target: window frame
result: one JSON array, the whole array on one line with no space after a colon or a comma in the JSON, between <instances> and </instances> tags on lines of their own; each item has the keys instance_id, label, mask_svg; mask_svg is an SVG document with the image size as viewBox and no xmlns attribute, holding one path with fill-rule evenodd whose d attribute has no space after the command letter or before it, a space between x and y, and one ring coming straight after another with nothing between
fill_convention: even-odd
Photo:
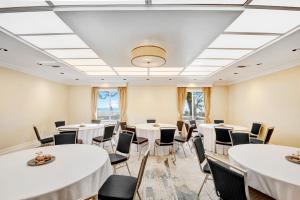
<instances>
[{"instance_id":1,"label":"window frame","mask_svg":"<svg viewBox=\"0 0 300 200\"><path fill-rule=\"evenodd\" d=\"M96 111L97 115L96 115L98 120L99 118L100 120L105 122L106 121L116 121L120 119L120 103L118 98L118 101L119 119L115 120L117 119L112 119L113 113L114 113L112 107L113 109L112 105L111 96L112 91L117 92L119 97L119 93L117 88L102 88L98 90L97 101L97 107ZM102 92L109 92L109 106L108 104L109 108L109 112L108 119L100 119L98 113L98 109L99 93ZM106 116L105 114L104 116Z\"/></svg>"},{"instance_id":2,"label":"window frame","mask_svg":"<svg viewBox=\"0 0 300 200\"><path fill-rule=\"evenodd\" d=\"M189 90L188 88L186 92L188 92L186 93L191 92L192 94L192 110L189 112L192 112L192 115L189 116L189 119L186 120L193 120L193 119L197 121L198 122L204 122L205 117L199 117L201 118L197 120L194 112L194 92L201 92L203 95L203 89L201 88L189 88ZM184 115L185 110L183 110L183 118L186 118L186 115ZM187 102L187 96L185 102L184 108L186 106ZM204 105L204 111L203 111L205 115L205 103ZM204 95L203 97L203 102L204 100Z\"/></svg>"}]
</instances>

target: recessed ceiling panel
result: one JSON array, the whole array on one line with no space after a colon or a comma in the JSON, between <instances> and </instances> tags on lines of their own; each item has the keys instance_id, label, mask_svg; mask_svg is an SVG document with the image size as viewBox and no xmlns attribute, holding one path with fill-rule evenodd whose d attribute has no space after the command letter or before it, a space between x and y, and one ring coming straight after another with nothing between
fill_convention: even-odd
<instances>
[{"instance_id":1,"label":"recessed ceiling panel","mask_svg":"<svg viewBox=\"0 0 300 200\"><path fill-rule=\"evenodd\" d=\"M104 66L105 65L101 66L77 66L75 67L81 71L82 71L89 72L87 71L93 72L91 71L95 72L100 71L100 72L103 71L112 71L112 68L108 66Z\"/></svg>"},{"instance_id":2,"label":"recessed ceiling panel","mask_svg":"<svg viewBox=\"0 0 300 200\"><path fill-rule=\"evenodd\" d=\"M211 48L246 48L255 49L260 47L273 40L279 36L269 35L247 35L227 34L222 34L208 47Z\"/></svg>"},{"instance_id":3,"label":"recessed ceiling panel","mask_svg":"<svg viewBox=\"0 0 300 200\"><path fill-rule=\"evenodd\" d=\"M152 4L210 4L208 5L221 4L227 5L234 4L243 4L247 1L245 0L151 0Z\"/></svg>"},{"instance_id":4,"label":"recessed ceiling panel","mask_svg":"<svg viewBox=\"0 0 300 200\"><path fill-rule=\"evenodd\" d=\"M251 52L251 50L239 50L221 49L207 49L203 51L198 58L216 58L233 59L238 59L242 57Z\"/></svg>"},{"instance_id":5,"label":"recessed ceiling panel","mask_svg":"<svg viewBox=\"0 0 300 200\"><path fill-rule=\"evenodd\" d=\"M192 72L195 71L195 72L197 71L202 72L200 71L205 72L213 72L218 70L222 67L213 67L197 66L190 66L192 67L188 67L183 71L188 71Z\"/></svg>"},{"instance_id":6,"label":"recessed ceiling panel","mask_svg":"<svg viewBox=\"0 0 300 200\"><path fill-rule=\"evenodd\" d=\"M73 32L55 13L50 11L44 11L40 12L28 12L6 13L0 13L0 26L9 31L15 34L42 34L49 33L53 34L58 33L71 33Z\"/></svg>"},{"instance_id":7,"label":"recessed ceiling panel","mask_svg":"<svg viewBox=\"0 0 300 200\"><path fill-rule=\"evenodd\" d=\"M106 64L103 60L99 59L63 59L63 61L71 65L78 66L96 65L106 65Z\"/></svg>"},{"instance_id":8,"label":"recessed ceiling panel","mask_svg":"<svg viewBox=\"0 0 300 200\"><path fill-rule=\"evenodd\" d=\"M88 46L76 35L37 35L33 36L21 36L24 40L38 47L43 49L47 49L52 48L50 49L56 48L54 49L67 48L88 48Z\"/></svg>"},{"instance_id":9,"label":"recessed ceiling panel","mask_svg":"<svg viewBox=\"0 0 300 200\"><path fill-rule=\"evenodd\" d=\"M196 72L185 71L180 74L183 76L206 76L212 73L213 72L198 72L194 71Z\"/></svg>"},{"instance_id":10,"label":"recessed ceiling panel","mask_svg":"<svg viewBox=\"0 0 300 200\"><path fill-rule=\"evenodd\" d=\"M223 59L195 59L191 65L191 66L195 65L212 66L225 66L230 64L235 60Z\"/></svg>"},{"instance_id":11,"label":"recessed ceiling panel","mask_svg":"<svg viewBox=\"0 0 300 200\"><path fill-rule=\"evenodd\" d=\"M123 72L118 72L119 75L130 76L147 76L147 72L140 72L134 71L128 72L130 71L126 72L125 72L121 71Z\"/></svg>"},{"instance_id":12,"label":"recessed ceiling panel","mask_svg":"<svg viewBox=\"0 0 300 200\"><path fill-rule=\"evenodd\" d=\"M47 50L45 51L52 55L58 58L98 58L97 54L92 50L90 49L54 49L50 50Z\"/></svg>"},{"instance_id":13,"label":"recessed ceiling panel","mask_svg":"<svg viewBox=\"0 0 300 200\"><path fill-rule=\"evenodd\" d=\"M224 32L235 32L258 33L276 33L281 34L285 33L294 28L300 24L300 11L278 10L256 9L248 9L243 12Z\"/></svg>"},{"instance_id":14,"label":"recessed ceiling panel","mask_svg":"<svg viewBox=\"0 0 300 200\"><path fill-rule=\"evenodd\" d=\"M4 8L21 7L27 7L44 6L48 6L48 4L43 0L0 0L0 8Z\"/></svg>"},{"instance_id":15,"label":"recessed ceiling panel","mask_svg":"<svg viewBox=\"0 0 300 200\"><path fill-rule=\"evenodd\" d=\"M118 4L122 5L127 4L145 4L145 0L91 0L93 1L85 0L52 0L51 2L55 5L114 5Z\"/></svg>"},{"instance_id":16,"label":"recessed ceiling panel","mask_svg":"<svg viewBox=\"0 0 300 200\"><path fill-rule=\"evenodd\" d=\"M253 1L249 4L251 5L255 5L272 6L289 7L300 7L300 1L298 0L251 0Z\"/></svg>"},{"instance_id":17,"label":"recessed ceiling panel","mask_svg":"<svg viewBox=\"0 0 300 200\"><path fill-rule=\"evenodd\" d=\"M172 72L168 71L160 72L150 71L150 74L148 75L153 76L175 76L179 74L178 70L177 72Z\"/></svg>"},{"instance_id":18,"label":"recessed ceiling panel","mask_svg":"<svg viewBox=\"0 0 300 200\"><path fill-rule=\"evenodd\" d=\"M93 76L114 76L117 74L113 71L104 71L102 72L84 72L88 75Z\"/></svg>"}]
</instances>

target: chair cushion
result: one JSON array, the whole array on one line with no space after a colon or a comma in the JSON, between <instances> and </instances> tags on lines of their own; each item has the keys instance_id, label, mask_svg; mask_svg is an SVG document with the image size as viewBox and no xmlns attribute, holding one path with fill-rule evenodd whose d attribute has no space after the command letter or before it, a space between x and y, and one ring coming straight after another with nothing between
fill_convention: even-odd
<instances>
[{"instance_id":1,"label":"chair cushion","mask_svg":"<svg viewBox=\"0 0 300 200\"><path fill-rule=\"evenodd\" d=\"M147 140L149 139L142 137L138 137L136 138L137 140L132 142L132 143L137 144L142 144L149 141Z\"/></svg>"},{"instance_id":2,"label":"chair cushion","mask_svg":"<svg viewBox=\"0 0 300 200\"><path fill-rule=\"evenodd\" d=\"M203 166L203 170L206 174L207 173L211 174L210 167L209 169L209 164L207 163Z\"/></svg>"},{"instance_id":3,"label":"chair cushion","mask_svg":"<svg viewBox=\"0 0 300 200\"><path fill-rule=\"evenodd\" d=\"M174 139L175 141L183 143L186 142L186 138L182 136L175 136Z\"/></svg>"},{"instance_id":4,"label":"chair cushion","mask_svg":"<svg viewBox=\"0 0 300 200\"><path fill-rule=\"evenodd\" d=\"M53 137L48 137L50 138L45 138L40 140L41 143L44 144L54 142L54 141Z\"/></svg>"},{"instance_id":5,"label":"chair cushion","mask_svg":"<svg viewBox=\"0 0 300 200\"><path fill-rule=\"evenodd\" d=\"M263 140L262 140L255 138L250 138L250 144L263 144L264 143Z\"/></svg>"},{"instance_id":6,"label":"chair cushion","mask_svg":"<svg viewBox=\"0 0 300 200\"><path fill-rule=\"evenodd\" d=\"M173 143L167 143L169 144L164 143L160 143L160 139L156 139L155 142L157 145L162 146L173 146Z\"/></svg>"},{"instance_id":7,"label":"chair cushion","mask_svg":"<svg viewBox=\"0 0 300 200\"><path fill-rule=\"evenodd\" d=\"M137 178L129 176L115 175L111 175L105 182L100 189L98 193L98 198L102 200L132 200L134 196L135 190L137 183Z\"/></svg>"},{"instance_id":8,"label":"chair cushion","mask_svg":"<svg viewBox=\"0 0 300 200\"><path fill-rule=\"evenodd\" d=\"M95 137L94 136L93 141L101 143L102 142L104 142L109 140L111 139L107 139L103 140L103 136L97 136L99 137Z\"/></svg>"},{"instance_id":9,"label":"chair cushion","mask_svg":"<svg viewBox=\"0 0 300 200\"><path fill-rule=\"evenodd\" d=\"M125 161L129 159L125 156L115 153L111 153L110 155L109 153L110 160L112 165L114 165Z\"/></svg>"}]
</instances>

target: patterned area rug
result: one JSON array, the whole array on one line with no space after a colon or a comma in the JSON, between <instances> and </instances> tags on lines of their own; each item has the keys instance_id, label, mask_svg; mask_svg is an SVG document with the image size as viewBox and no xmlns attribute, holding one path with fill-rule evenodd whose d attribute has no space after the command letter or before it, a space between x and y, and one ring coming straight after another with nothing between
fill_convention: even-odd
<instances>
[{"instance_id":1,"label":"patterned area rug","mask_svg":"<svg viewBox=\"0 0 300 200\"><path fill-rule=\"evenodd\" d=\"M160 154L160 156L153 156L152 151L148 160L141 186L139 191L143 200L217 200L218 198L215 193L213 181L209 180L205 183L199 198L197 195L205 175L200 170L197 158L194 151L192 153L187 147L185 151L187 153L187 157L179 150L176 154L176 162L174 163L173 156L164 156ZM128 163L132 175L137 177L140 165L140 159L139 161L135 146L133 146L131 156ZM270 200L273 199L257 191L251 189L250 192L251 200ZM127 167L124 167L117 170L117 174L128 175ZM228 159L225 157L220 157L223 159Z\"/></svg>"}]
</instances>

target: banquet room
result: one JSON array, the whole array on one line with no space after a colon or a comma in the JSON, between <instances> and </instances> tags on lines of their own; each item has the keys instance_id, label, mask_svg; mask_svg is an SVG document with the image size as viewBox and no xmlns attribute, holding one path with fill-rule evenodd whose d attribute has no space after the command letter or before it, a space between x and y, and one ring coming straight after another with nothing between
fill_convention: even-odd
<instances>
[{"instance_id":1,"label":"banquet room","mask_svg":"<svg viewBox=\"0 0 300 200\"><path fill-rule=\"evenodd\" d=\"M0 200L30 199L35 200L217 200L300 200L300 0L0 0Z\"/></svg>"}]
</instances>

